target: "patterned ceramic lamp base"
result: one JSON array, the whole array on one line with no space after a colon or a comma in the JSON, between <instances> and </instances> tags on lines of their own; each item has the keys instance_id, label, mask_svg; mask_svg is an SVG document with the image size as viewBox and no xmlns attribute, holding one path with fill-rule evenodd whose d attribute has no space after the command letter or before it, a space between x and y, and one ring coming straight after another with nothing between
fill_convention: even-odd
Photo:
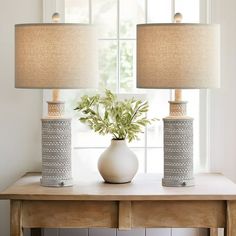
<instances>
[{"instance_id":1,"label":"patterned ceramic lamp base","mask_svg":"<svg viewBox=\"0 0 236 236\"><path fill-rule=\"evenodd\" d=\"M175 187L192 186L194 185L193 168L193 119L189 117L183 117L175 119L172 117L163 118L164 122L164 177L162 181L162 186Z\"/></svg>"},{"instance_id":2,"label":"patterned ceramic lamp base","mask_svg":"<svg viewBox=\"0 0 236 236\"><path fill-rule=\"evenodd\" d=\"M67 186L72 186L72 177L71 154L71 119L65 118L47 118L42 120L42 175L41 184L44 186L58 187Z\"/></svg>"},{"instance_id":3,"label":"patterned ceramic lamp base","mask_svg":"<svg viewBox=\"0 0 236 236\"><path fill-rule=\"evenodd\" d=\"M184 187L193 186L195 185L194 180L195 179L187 180L182 180L184 179L179 180L171 179L167 179L163 178L162 181L162 186L171 187Z\"/></svg>"}]
</instances>

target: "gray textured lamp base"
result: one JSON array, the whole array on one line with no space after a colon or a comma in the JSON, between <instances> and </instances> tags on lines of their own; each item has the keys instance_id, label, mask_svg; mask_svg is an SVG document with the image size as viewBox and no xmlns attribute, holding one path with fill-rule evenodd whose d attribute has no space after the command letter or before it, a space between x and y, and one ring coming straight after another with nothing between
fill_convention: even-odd
<instances>
[{"instance_id":1,"label":"gray textured lamp base","mask_svg":"<svg viewBox=\"0 0 236 236\"><path fill-rule=\"evenodd\" d=\"M71 186L73 185L72 176L71 153L71 119L67 118L57 118L46 118L42 119L42 174L41 185L51 187L56 187Z\"/></svg>"},{"instance_id":2,"label":"gray textured lamp base","mask_svg":"<svg viewBox=\"0 0 236 236\"><path fill-rule=\"evenodd\" d=\"M162 181L162 185L166 187L188 187L193 186L195 185L194 180L194 179L189 180L185 180L181 179L182 180L167 179L163 178Z\"/></svg>"},{"instance_id":3,"label":"gray textured lamp base","mask_svg":"<svg viewBox=\"0 0 236 236\"><path fill-rule=\"evenodd\" d=\"M164 123L164 177L162 180L162 185L169 187L179 187L192 186L194 185L193 168L193 121L192 117L182 116L177 117L171 116L163 119Z\"/></svg>"}]
</instances>

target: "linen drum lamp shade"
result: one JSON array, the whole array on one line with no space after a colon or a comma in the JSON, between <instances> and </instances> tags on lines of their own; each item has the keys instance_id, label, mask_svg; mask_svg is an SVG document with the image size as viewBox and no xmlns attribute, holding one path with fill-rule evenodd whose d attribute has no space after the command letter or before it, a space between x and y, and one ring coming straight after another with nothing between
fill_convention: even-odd
<instances>
[{"instance_id":1,"label":"linen drum lamp shade","mask_svg":"<svg viewBox=\"0 0 236 236\"><path fill-rule=\"evenodd\" d=\"M191 89L198 88L208 88L219 87L220 83L220 46L220 32L219 25L188 24L184 24L143 24L137 26L137 87L142 88L172 88L176 89L181 88Z\"/></svg>"},{"instance_id":2,"label":"linen drum lamp shade","mask_svg":"<svg viewBox=\"0 0 236 236\"><path fill-rule=\"evenodd\" d=\"M15 58L16 62L15 73L15 88L35 88L56 89L61 88L65 89L74 88L91 88L97 86L98 77L97 54L97 40L95 27L87 24L70 24L53 23L49 24L20 24L15 26Z\"/></svg>"}]
</instances>

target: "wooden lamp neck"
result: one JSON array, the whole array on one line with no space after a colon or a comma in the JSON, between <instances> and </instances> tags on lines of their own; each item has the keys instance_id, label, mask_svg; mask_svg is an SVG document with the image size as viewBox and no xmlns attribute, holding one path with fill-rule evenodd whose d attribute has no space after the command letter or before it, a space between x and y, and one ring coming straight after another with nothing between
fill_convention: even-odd
<instances>
[{"instance_id":1,"label":"wooden lamp neck","mask_svg":"<svg viewBox=\"0 0 236 236\"><path fill-rule=\"evenodd\" d=\"M178 100L178 102L182 101L182 90L180 89L175 89L175 101L177 102Z\"/></svg>"},{"instance_id":2,"label":"wooden lamp neck","mask_svg":"<svg viewBox=\"0 0 236 236\"><path fill-rule=\"evenodd\" d=\"M52 92L52 101L55 102L61 101L60 100L60 90L58 89L53 89Z\"/></svg>"}]
</instances>

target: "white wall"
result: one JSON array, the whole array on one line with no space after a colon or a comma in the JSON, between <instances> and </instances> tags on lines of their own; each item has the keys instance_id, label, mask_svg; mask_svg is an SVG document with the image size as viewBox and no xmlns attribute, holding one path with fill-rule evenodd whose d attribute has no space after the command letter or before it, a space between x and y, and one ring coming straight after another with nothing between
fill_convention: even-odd
<instances>
[{"instance_id":1,"label":"white wall","mask_svg":"<svg viewBox=\"0 0 236 236\"><path fill-rule=\"evenodd\" d=\"M41 157L40 148L40 120L42 112L42 92L35 90L19 90L14 88L14 24L18 23L35 22L40 22L42 19L42 0L1 0L0 21L0 128L0 191L13 182L25 172L28 170L39 169ZM236 182L236 154L235 150L236 144L236 106L234 103L236 100L236 13L235 15L236 4L236 0L212 0L212 22L221 24L222 56L222 84L221 89L212 91L211 96L211 169L215 171L219 171L223 172ZM0 236L9 236L9 205L7 201L0 201Z\"/></svg>"},{"instance_id":2,"label":"white wall","mask_svg":"<svg viewBox=\"0 0 236 236\"><path fill-rule=\"evenodd\" d=\"M14 24L18 23L37 22L42 22L42 0L0 0L0 82L0 168L0 191L12 183L24 173L30 170L39 169L41 157L40 148L40 120L42 112L42 92L37 90L20 90L14 88ZM8 201L0 201L0 236L9 236L9 205Z\"/></svg>"},{"instance_id":3,"label":"white wall","mask_svg":"<svg viewBox=\"0 0 236 236\"><path fill-rule=\"evenodd\" d=\"M220 23L221 27L221 88L213 91L211 91L211 170L222 172L231 179L236 182L236 103L235 105L236 99L236 0L212 0L212 23Z\"/></svg>"}]
</instances>

